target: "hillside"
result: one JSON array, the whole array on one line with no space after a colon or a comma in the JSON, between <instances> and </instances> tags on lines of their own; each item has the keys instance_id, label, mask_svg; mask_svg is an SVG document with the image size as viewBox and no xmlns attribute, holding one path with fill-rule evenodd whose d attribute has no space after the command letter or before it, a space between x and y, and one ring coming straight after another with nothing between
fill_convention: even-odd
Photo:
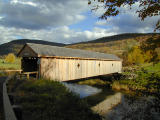
<instances>
[{"instance_id":1,"label":"hillside","mask_svg":"<svg viewBox=\"0 0 160 120\"><path fill-rule=\"evenodd\" d=\"M134 38L142 36L145 37L143 36L157 35L157 33L125 33L121 34L110 36L99 38L95 40L83 42L77 43L74 44L90 43L101 43L113 41L117 41L121 40Z\"/></svg>"},{"instance_id":2,"label":"hillside","mask_svg":"<svg viewBox=\"0 0 160 120\"><path fill-rule=\"evenodd\" d=\"M146 40L152 36L153 35L158 36L156 35L160 35L160 34L156 34L150 33L146 34L134 33L129 33L127 34L123 34L117 35L106 37L101 38L91 41L79 43L74 44L66 46L66 47L71 48L77 49L81 49L93 51L105 53L115 54L121 57L122 57L122 53L129 50L131 47L137 45L141 43L139 42Z\"/></svg>"},{"instance_id":3,"label":"hillside","mask_svg":"<svg viewBox=\"0 0 160 120\"><path fill-rule=\"evenodd\" d=\"M10 42L2 44L1 46L0 44L0 54L1 56L5 55L9 53L12 53L17 54L21 48L22 48L24 44L28 43L32 43L43 44L48 45L59 46L63 46L66 44L58 43L51 42L40 40L34 40L24 39L20 39L18 40L14 40Z\"/></svg>"},{"instance_id":4,"label":"hillside","mask_svg":"<svg viewBox=\"0 0 160 120\"><path fill-rule=\"evenodd\" d=\"M49 42L41 40L32 40L26 39L14 40L10 42L0 45L0 54L1 56L5 55L9 53L12 53L17 54L22 47L25 43L35 43L48 45L59 46L64 46L69 48L80 49L88 50L93 51L105 53L108 53L115 54L121 57L123 52L128 50L130 48L135 45L138 45L141 41L146 40L153 35L160 35L160 34L156 34L150 33L146 34L140 33L125 33L127 34L122 34L106 37L101 38L91 41L83 42L67 45L60 43Z\"/></svg>"}]
</instances>

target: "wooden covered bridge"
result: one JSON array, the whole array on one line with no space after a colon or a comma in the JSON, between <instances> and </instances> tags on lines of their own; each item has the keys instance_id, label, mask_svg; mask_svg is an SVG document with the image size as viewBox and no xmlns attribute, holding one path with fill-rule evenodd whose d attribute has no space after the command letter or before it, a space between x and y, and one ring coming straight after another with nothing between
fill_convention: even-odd
<instances>
[{"instance_id":1,"label":"wooden covered bridge","mask_svg":"<svg viewBox=\"0 0 160 120\"><path fill-rule=\"evenodd\" d=\"M82 50L67 48L54 46L38 44L28 43L23 47L18 54L19 57L22 57L22 70L25 72L33 72L37 71L39 75L39 77L42 77L53 80L65 81L78 79L96 76L109 74L116 73L121 73L122 65L122 60L116 56L111 54L107 54L101 53Z\"/></svg>"}]
</instances>

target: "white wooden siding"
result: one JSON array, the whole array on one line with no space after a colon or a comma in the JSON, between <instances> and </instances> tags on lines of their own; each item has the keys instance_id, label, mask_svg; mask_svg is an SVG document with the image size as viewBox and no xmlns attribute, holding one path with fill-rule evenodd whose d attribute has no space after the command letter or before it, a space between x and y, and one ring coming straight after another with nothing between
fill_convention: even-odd
<instances>
[{"instance_id":1,"label":"white wooden siding","mask_svg":"<svg viewBox=\"0 0 160 120\"><path fill-rule=\"evenodd\" d=\"M72 59L48 58L41 58L41 76L49 79L54 80L65 81L78 79L95 76L109 74L114 73L121 72L122 65L122 61L109 61L91 60L84 60ZM112 65L113 63L113 67Z\"/></svg>"}]
</instances>

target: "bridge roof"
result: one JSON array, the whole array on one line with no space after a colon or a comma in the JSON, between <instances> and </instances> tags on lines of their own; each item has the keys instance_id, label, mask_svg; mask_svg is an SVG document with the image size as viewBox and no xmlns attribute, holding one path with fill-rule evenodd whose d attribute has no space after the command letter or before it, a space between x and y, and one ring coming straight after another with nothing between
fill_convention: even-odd
<instances>
[{"instance_id":1,"label":"bridge roof","mask_svg":"<svg viewBox=\"0 0 160 120\"><path fill-rule=\"evenodd\" d=\"M84 58L88 58L99 59L116 60L121 60L120 58L115 55L111 54L101 53L97 52L93 52L89 51L76 49L61 47L46 45L41 44L27 43L21 50L18 54L18 56L23 57L25 57L23 53L22 55L21 53L25 47L25 46L29 46L27 47L31 48L32 52L35 53L35 56L29 56L32 57L39 57L56 56L67 57Z\"/></svg>"}]
</instances>

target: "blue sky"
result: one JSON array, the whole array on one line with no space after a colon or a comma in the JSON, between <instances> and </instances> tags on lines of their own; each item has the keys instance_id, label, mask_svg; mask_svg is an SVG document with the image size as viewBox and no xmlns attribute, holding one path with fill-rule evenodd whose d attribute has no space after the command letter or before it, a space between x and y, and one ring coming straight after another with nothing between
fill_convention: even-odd
<instances>
[{"instance_id":1,"label":"blue sky","mask_svg":"<svg viewBox=\"0 0 160 120\"><path fill-rule=\"evenodd\" d=\"M111 17L107 20L100 20L98 17L103 14L104 10L102 8L97 11L91 12L90 6L88 6L88 0L0 0L0 27L1 39L0 44L11 41L15 39L19 39L23 38L30 39L39 39L53 42L66 43L73 43L85 41L92 40L103 37L108 36L124 33L144 33L153 32L154 27L158 17L147 18L143 22L138 18L138 14L136 14L136 11L139 7L139 3L136 3L131 10L126 6L119 9L126 12L121 14L115 17Z\"/></svg>"},{"instance_id":2,"label":"blue sky","mask_svg":"<svg viewBox=\"0 0 160 120\"><path fill-rule=\"evenodd\" d=\"M91 30L98 25L94 24L98 21L100 21L100 19L96 16L92 15L92 12L90 11L88 11L84 13L81 14L87 17L83 20L75 24L72 24L69 26L71 29L84 31L85 30Z\"/></svg>"}]
</instances>

